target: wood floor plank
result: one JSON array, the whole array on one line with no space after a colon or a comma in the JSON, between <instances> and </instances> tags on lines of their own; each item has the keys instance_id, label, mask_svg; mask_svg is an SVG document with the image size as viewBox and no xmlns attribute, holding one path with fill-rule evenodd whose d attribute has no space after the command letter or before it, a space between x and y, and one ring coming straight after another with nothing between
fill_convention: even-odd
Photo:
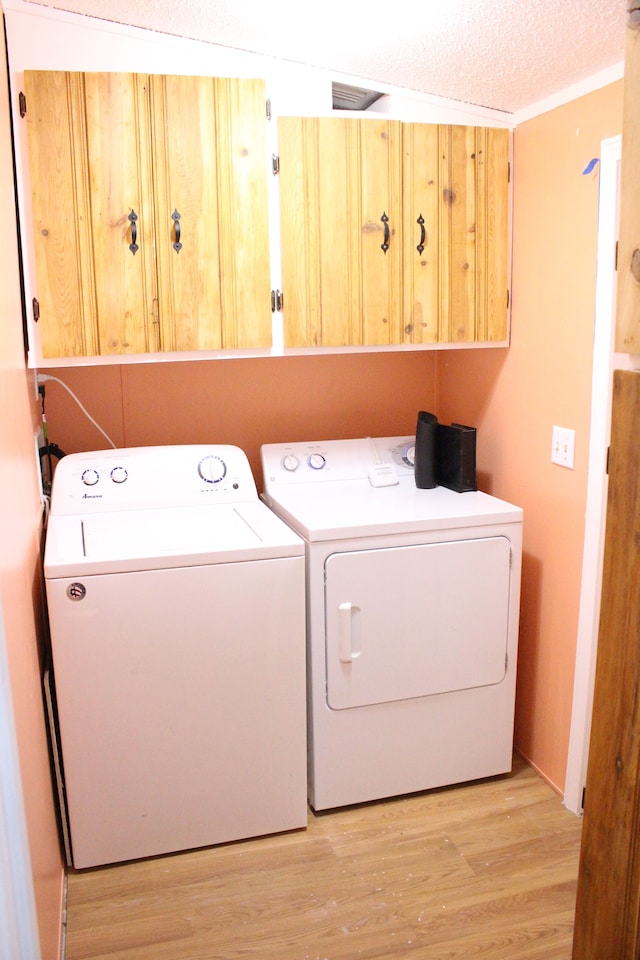
<instances>
[{"instance_id":1,"label":"wood floor plank","mask_svg":"<svg viewBox=\"0 0 640 960\"><path fill-rule=\"evenodd\" d=\"M81 872L69 872L66 960L293 960L486 960L566 960L570 959L581 821L563 807L560 798L523 762L517 759L511 776L319 814L310 813L308 829L170 856Z\"/></svg>"}]
</instances>

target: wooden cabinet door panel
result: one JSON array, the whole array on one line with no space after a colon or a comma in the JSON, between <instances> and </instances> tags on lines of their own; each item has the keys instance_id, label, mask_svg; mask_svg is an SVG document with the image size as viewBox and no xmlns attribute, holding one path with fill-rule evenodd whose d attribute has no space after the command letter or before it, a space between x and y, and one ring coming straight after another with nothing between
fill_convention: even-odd
<instances>
[{"instance_id":1,"label":"wooden cabinet door panel","mask_svg":"<svg viewBox=\"0 0 640 960\"><path fill-rule=\"evenodd\" d=\"M367 345L388 345L402 342L401 326L402 318L402 247L403 240L401 192L402 187L400 125L398 121L362 121L359 127L361 143L360 150L361 171L362 299L362 344ZM384 236L388 236L388 250L383 250ZM389 217L385 224L384 216Z\"/></svg>"},{"instance_id":2,"label":"wooden cabinet door panel","mask_svg":"<svg viewBox=\"0 0 640 960\"><path fill-rule=\"evenodd\" d=\"M400 321L401 249L400 164L399 123L384 120L364 122L351 118L280 118L279 127L281 221L285 330L285 346L335 346L388 344L397 342ZM386 233L383 216L387 217L389 244L386 254L382 248Z\"/></svg>"},{"instance_id":3,"label":"wooden cabinet door panel","mask_svg":"<svg viewBox=\"0 0 640 960\"><path fill-rule=\"evenodd\" d=\"M476 340L488 342L507 340L508 304L509 279L508 274L508 199L509 167L509 135L507 130L492 128L475 128L476 174Z\"/></svg>"},{"instance_id":4,"label":"wooden cabinet door panel","mask_svg":"<svg viewBox=\"0 0 640 960\"><path fill-rule=\"evenodd\" d=\"M335 345L362 344L363 338L362 299L363 295L361 215L359 195L360 173L360 150L359 125L351 119L313 121L314 137L317 147L313 163L318 185L313 195L318 208L311 214L317 237L311 237L311 258L317 244L320 269L317 279L318 302L320 309L320 331L318 342L322 345Z\"/></svg>"},{"instance_id":5,"label":"wooden cabinet door panel","mask_svg":"<svg viewBox=\"0 0 640 960\"><path fill-rule=\"evenodd\" d=\"M151 110L154 151L155 230L158 271L158 311L162 350L175 351L221 348L220 260L218 238L218 218L215 81L211 78L151 76Z\"/></svg>"},{"instance_id":6,"label":"wooden cabinet door panel","mask_svg":"<svg viewBox=\"0 0 640 960\"><path fill-rule=\"evenodd\" d=\"M270 275L267 182L266 97L264 80L216 79L218 203L222 304L222 345L226 348L257 348L271 345Z\"/></svg>"},{"instance_id":7,"label":"wooden cabinet door panel","mask_svg":"<svg viewBox=\"0 0 640 960\"><path fill-rule=\"evenodd\" d=\"M475 339L476 267L475 139L472 128L457 126L440 126L440 188L441 202L440 235L441 280L440 287L441 340L447 342L470 342Z\"/></svg>"},{"instance_id":8,"label":"wooden cabinet door panel","mask_svg":"<svg viewBox=\"0 0 640 960\"><path fill-rule=\"evenodd\" d=\"M321 302L319 294L320 259L314 239L320 234L317 219L319 215L317 157L316 151L307 147L309 139L312 144L316 136L307 128L315 123L312 119L287 117L278 120L278 133L280 164L280 204L282 283L286 298L285 311L285 346L317 346L321 338Z\"/></svg>"},{"instance_id":9,"label":"wooden cabinet door panel","mask_svg":"<svg viewBox=\"0 0 640 960\"><path fill-rule=\"evenodd\" d=\"M436 343L440 338L439 323L440 307L439 288L440 273L439 256L440 221L439 161L439 127L434 124L403 124L403 192L404 254L403 343Z\"/></svg>"},{"instance_id":10,"label":"wooden cabinet door panel","mask_svg":"<svg viewBox=\"0 0 640 960\"><path fill-rule=\"evenodd\" d=\"M32 214L37 278L37 293L40 309L40 343L43 356L52 358L91 355L96 353L98 340L93 277L93 254L91 238L86 129L84 121L84 83L82 74L57 71L25 71Z\"/></svg>"},{"instance_id":11,"label":"wooden cabinet door panel","mask_svg":"<svg viewBox=\"0 0 640 960\"><path fill-rule=\"evenodd\" d=\"M463 342L507 340L507 289L508 131L478 127L440 126L440 176L441 198L440 233L440 300L441 322L440 340L446 342Z\"/></svg>"},{"instance_id":12,"label":"wooden cabinet door panel","mask_svg":"<svg viewBox=\"0 0 640 960\"><path fill-rule=\"evenodd\" d=\"M160 348L154 333L156 287L154 235L147 78L136 74L86 73L84 77L91 214L96 300L100 355L143 353ZM137 218L135 222L137 251L132 253L133 222L128 219L133 210Z\"/></svg>"},{"instance_id":13,"label":"wooden cabinet door panel","mask_svg":"<svg viewBox=\"0 0 640 960\"><path fill-rule=\"evenodd\" d=\"M357 122L350 119L280 118L279 130L282 263L286 346L342 346L362 342L361 303L360 204L356 198L359 192L359 143Z\"/></svg>"}]
</instances>

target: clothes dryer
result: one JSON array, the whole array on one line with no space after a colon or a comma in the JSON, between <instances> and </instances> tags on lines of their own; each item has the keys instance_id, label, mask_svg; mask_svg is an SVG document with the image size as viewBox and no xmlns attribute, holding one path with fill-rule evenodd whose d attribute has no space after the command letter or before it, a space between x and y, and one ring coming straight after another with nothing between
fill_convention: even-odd
<instances>
[{"instance_id":1,"label":"clothes dryer","mask_svg":"<svg viewBox=\"0 0 640 960\"><path fill-rule=\"evenodd\" d=\"M74 867L79 868L172 852L307 826L304 543L259 500L249 463L240 448L225 445L132 448L70 455L61 460L55 471L44 564L61 747Z\"/></svg>"},{"instance_id":2,"label":"clothes dryer","mask_svg":"<svg viewBox=\"0 0 640 960\"><path fill-rule=\"evenodd\" d=\"M261 447L266 503L306 541L307 605L308 784L309 800L316 811L504 773L511 770L517 652L522 539L522 509L478 491L457 493L443 487L416 489L413 467L414 437L383 438L273 444Z\"/></svg>"}]
</instances>

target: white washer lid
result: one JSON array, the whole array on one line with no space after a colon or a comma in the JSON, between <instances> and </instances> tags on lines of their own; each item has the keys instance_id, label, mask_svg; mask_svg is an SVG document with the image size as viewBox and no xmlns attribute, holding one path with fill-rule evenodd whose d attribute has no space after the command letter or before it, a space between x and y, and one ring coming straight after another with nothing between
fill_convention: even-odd
<instances>
[{"instance_id":1,"label":"white washer lid","mask_svg":"<svg viewBox=\"0 0 640 960\"><path fill-rule=\"evenodd\" d=\"M458 493L441 486L427 490L417 488L413 476L401 479L397 485L385 487L372 487L368 480L338 481L313 485L300 484L270 489L264 496L267 503L308 541L320 541L355 537L419 532L522 521L523 509L479 491Z\"/></svg>"},{"instance_id":2,"label":"white washer lid","mask_svg":"<svg viewBox=\"0 0 640 960\"><path fill-rule=\"evenodd\" d=\"M256 501L231 506L215 505L210 506L144 510L82 515L50 516L43 564L47 579L209 564L297 556L304 554L304 542L260 501Z\"/></svg>"}]
</instances>

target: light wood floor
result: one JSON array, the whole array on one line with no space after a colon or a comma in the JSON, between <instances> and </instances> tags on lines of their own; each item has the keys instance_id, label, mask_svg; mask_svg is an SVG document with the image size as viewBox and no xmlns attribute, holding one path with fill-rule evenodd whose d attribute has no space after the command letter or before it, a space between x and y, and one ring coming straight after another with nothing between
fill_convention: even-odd
<instances>
[{"instance_id":1,"label":"light wood floor","mask_svg":"<svg viewBox=\"0 0 640 960\"><path fill-rule=\"evenodd\" d=\"M564 960L570 959L581 820L563 808L560 798L527 766L517 758L511 776L308 817L308 830L68 875L67 960L108 958L112 960L373 960L380 957L413 960Z\"/></svg>"}]
</instances>

